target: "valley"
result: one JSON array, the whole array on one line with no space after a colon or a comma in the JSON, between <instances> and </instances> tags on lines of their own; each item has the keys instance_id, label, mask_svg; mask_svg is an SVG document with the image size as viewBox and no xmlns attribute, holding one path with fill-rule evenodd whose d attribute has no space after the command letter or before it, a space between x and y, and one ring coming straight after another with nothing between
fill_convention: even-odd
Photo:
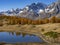
<instances>
[{"instance_id":1,"label":"valley","mask_svg":"<svg viewBox=\"0 0 60 45\"><path fill-rule=\"evenodd\" d=\"M21 44L21 45L48 45L49 44L49 45L60 45L60 1L58 0L56 2L54 2L52 4L49 5L47 5L43 3L39 3L39 2L38 3L32 3L32 4L28 5L21 9L20 8L16 8L16 9L13 8L11 10L3 11L0 12L0 33L1 35L0 36L4 38L0 38L0 39L2 39L3 42L1 43L1 45L5 45L5 44L8 45L8 43L7 44L3 41L5 38L3 36L6 36L6 38L9 37L8 39L11 39L11 40L8 40L6 39L5 41L9 42L8 41L11 41L12 40L12 42L16 41L16 40L19 42L19 41L21 41L22 38L24 38L24 40L23 41L29 40L27 42L30 40L27 37L26 40L25 39L24 36L25 34L23 35L22 36L20 35L20 33L34 34L33 35L36 35L38 37L43 40L43 43L41 43L39 42L39 43L31 43L31 42L27 43L24 42L24 43L16 43L16 44L10 44L10 45L20 45ZM29 35L26 37L31 36L31 35ZM12 40L12 39L15 39L15 40ZM22 38L20 39L21 36ZM19 35L18 37L17 35ZM18 32L18 33L15 32ZM14 38L11 38L14 37ZM17 34L15 35L15 34ZM31 39L31 40L33 40ZM11 33L10 32L11 32ZM33 36L32 36L33 37ZM34 38L33 38L34 39ZM37 38L36 38L37 39ZM20 39L20 40L19 40ZM1 40L0 41L1 41Z\"/></svg>"}]
</instances>

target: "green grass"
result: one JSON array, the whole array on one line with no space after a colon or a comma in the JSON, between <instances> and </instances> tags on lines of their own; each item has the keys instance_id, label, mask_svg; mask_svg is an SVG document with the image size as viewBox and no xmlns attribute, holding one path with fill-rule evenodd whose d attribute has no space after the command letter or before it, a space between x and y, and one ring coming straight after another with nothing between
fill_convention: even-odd
<instances>
[{"instance_id":1,"label":"green grass","mask_svg":"<svg viewBox=\"0 0 60 45\"><path fill-rule=\"evenodd\" d=\"M43 34L46 36L47 36L51 37L55 39L56 38L58 38L58 33L56 32L51 31Z\"/></svg>"}]
</instances>

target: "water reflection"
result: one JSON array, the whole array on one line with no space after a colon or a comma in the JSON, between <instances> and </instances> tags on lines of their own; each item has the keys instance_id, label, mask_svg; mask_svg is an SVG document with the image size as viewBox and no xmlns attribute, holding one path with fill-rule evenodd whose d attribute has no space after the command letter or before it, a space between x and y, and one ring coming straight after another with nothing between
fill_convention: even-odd
<instances>
[{"instance_id":1,"label":"water reflection","mask_svg":"<svg viewBox=\"0 0 60 45\"><path fill-rule=\"evenodd\" d=\"M0 42L13 43L21 42L19 43L24 42L43 42L41 39L36 36L35 36L31 34L24 33L16 32L0 32Z\"/></svg>"},{"instance_id":2,"label":"water reflection","mask_svg":"<svg viewBox=\"0 0 60 45\"><path fill-rule=\"evenodd\" d=\"M22 35L22 37L27 36L25 35L33 36L31 35L36 36L32 34L23 33L19 32L9 32L10 35L11 33L14 37L14 35L18 36Z\"/></svg>"}]
</instances>

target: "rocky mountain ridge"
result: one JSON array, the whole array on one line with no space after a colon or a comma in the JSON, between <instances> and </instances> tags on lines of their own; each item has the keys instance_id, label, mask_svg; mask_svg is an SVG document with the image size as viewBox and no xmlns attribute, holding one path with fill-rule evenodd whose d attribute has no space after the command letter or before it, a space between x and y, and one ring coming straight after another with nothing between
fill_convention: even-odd
<instances>
[{"instance_id":1,"label":"rocky mountain ridge","mask_svg":"<svg viewBox=\"0 0 60 45\"><path fill-rule=\"evenodd\" d=\"M49 18L53 16L60 17L60 1L56 1L58 2L55 2L48 6L47 5L42 3L36 3L38 4L34 3L30 4L32 5L28 5L22 9L17 8L15 11L14 9L3 12L0 12L0 14L3 14L9 16L18 16L31 19L35 20L38 19Z\"/></svg>"}]
</instances>

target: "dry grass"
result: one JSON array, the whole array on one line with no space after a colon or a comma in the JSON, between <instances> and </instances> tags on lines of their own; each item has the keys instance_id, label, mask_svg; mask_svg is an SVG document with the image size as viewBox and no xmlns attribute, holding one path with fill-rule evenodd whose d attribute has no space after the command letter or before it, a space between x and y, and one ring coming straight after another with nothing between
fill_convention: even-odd
<instances>
[{"instance_id":1,"label":"dry grass","mask_svg":"<svg viewBox=\"0 0 60 45\"><path fill-rule=\"evenodd\" d=\"M0 31L24 31L22 30L27 31L36 31L44 33L47 32L52 31L60 33L60 23L49 23L49 24L37 25L26 25L28 24L24 25L6 25L0 26ZM43 28L44 31L42 31Z\"/></svg>"}]
</instances>

